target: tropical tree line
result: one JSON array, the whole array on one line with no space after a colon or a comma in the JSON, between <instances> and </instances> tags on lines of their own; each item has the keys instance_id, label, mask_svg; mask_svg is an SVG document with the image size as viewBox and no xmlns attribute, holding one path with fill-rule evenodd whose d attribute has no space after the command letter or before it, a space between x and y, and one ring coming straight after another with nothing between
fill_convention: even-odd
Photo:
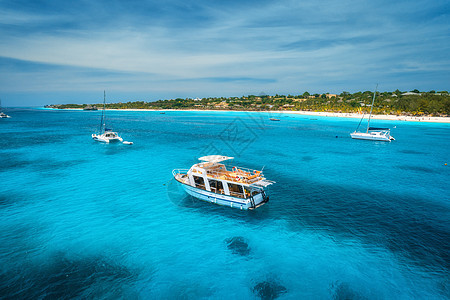
<instances>
[{"instance_id":1,"label":"tropical tree line","mask_svg":"<svg viewBox=\"0 0 450 300\"><path fill-rule=\"evenodd\" d=\"M166 100L159 100L151 102L141 101L110 103L106 104L106 109L154 109L158 110L171 109L229 110L244 110L255 111L278 110L292 110L351 113L358 112L366 112L370 110L374 93L370 91L351 93L345 91L340 94L311 94L307 92L297 95L251 95L239 97L211 97L199 99L181 98ZM417 115L450 116L450 97L448 91L437 91L421 92L414 90L408 93L397 90L393 92L377 92L373 108L373 114ZM104 104L99 103L95 104L71 104L49 105L45 107L64 109L73 108L87 109L95 107L101 109Z\"/></svg>"}]
</instances>

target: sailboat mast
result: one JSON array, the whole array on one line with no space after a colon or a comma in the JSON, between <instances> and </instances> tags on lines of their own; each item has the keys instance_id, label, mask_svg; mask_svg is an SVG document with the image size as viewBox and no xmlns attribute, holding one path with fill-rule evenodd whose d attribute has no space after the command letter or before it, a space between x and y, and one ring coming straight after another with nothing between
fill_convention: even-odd
<instances>
[{"instance_id":1,"label":"sailboat mast","mask_svg":"<svg viewBox=\"0 0 450 300\"><path fill-rule=\"evenodd\" d=\"M378 85L377 83L376 88L374 94L372 103L370 112L368 120L367 130L366 133L368 133L370 126L370 121L373 108L375 98L377 90Z\"/></svg>"},{"instance_id":2,"label":"sailboat mast","mask_svg":"<svg viewBox=\"0 0 450 300\"><path fill-rule=\"evenodd\" d=\"M102 113L100 127L100 134L102 134L102 130L104 123L104 114L105 108L106 94L104 90L104 101Z\"/></svg>"}]
</instances>

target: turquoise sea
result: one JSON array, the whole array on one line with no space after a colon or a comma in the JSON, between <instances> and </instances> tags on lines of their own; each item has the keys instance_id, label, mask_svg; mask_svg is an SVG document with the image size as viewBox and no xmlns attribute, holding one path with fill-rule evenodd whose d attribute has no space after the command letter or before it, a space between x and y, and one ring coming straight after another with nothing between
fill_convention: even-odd
<instances>
[{"instance_id":1,"label":"turquoise sea","mask_svg":"<svg viewBox=\"0 0 450 300\"><path fill-rule=\"evenodd\" d=\"M107 145L93 141L90 136L99 126L101 112L36 109L32 108L12 108L3 110L13 118L0 121L0 299L62 299L66 298L135 299L450 299L449 259L450 247L450 124L374 120L372 126L390 126L396 141L391 143L352 140L349 136L360 120L355 119L241 112L151 112L107 111L107 124L133 145ZM185 195L171 177L172 168L190 168L200 156L212 154L234 156L233 165L263 169L267 178L277 182L269 188L270 202L255 211L242 211L198 201ZM270 117L280 118L280 122L269 121Z\"/></svg>"}]
</instances>

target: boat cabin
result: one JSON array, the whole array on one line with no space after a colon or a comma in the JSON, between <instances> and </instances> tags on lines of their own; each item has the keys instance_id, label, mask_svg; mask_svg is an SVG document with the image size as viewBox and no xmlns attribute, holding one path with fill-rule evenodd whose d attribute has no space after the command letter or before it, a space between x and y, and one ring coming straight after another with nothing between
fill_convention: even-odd
<instances>
[{"instance_id":1,"label":"boat cabin","mask_svg":"<svg viewBox=\"0 0 450 300\"><path fill-rule=\"evenodd\" d=\"M118 134L115 132L110 131L106 131L104 134L104 137L109 138L114 138L118 137Z\"/></svg>"},{"instance_id":2,"label":"boat cabin","mask_svg":"<svg viewBox=\"0 0 450 300\"><path fill-rule=\"evenodd\" d=\"M187 183L194 187L218 194L227 195L245 199L262 192L263 192L263 187L273 183L265 179L261 171L233 166L227 166L220 161L231 159L230 157L226 157L206 156L199 159L205 161L192 166L187 173Z\"/></svg>"}]
</instances>

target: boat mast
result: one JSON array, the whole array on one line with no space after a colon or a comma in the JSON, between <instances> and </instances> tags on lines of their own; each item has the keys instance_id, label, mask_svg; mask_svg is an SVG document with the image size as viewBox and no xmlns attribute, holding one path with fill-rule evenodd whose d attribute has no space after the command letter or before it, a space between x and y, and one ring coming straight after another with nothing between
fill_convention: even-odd
<instances>
[{"instance_id":1,"label":"boat mast","mask_svg":"<svg viewBox=\"0 0 450 300\"><path fill-rule=\"evenodd\" d=\"M377 90L378 84L376 86L375 92L374 94L372 103L370 112L368 120L367 130L366 133L368 133L370 126L370 121L373 108L375 98Z\"/></svg>"},{"instance_id":2,"label":"boat mast","mask_svg":"<svg viewBox=\"0 0 450 300\"><path fill-rule=\"evenodd\" d=\"M100 127L100 134L102 134L102 129L104 125L104 114L105 108L106 94L104 89L104 101L102 113Z\"/></svg>"}]
</instances>

